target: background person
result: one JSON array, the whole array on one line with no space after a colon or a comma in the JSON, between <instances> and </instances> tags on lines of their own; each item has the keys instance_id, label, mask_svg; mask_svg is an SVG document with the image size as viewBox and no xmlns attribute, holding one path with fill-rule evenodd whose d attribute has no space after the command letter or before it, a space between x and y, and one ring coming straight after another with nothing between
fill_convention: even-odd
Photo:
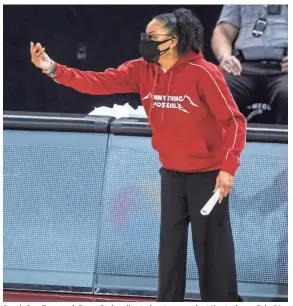
<instances>
[{"instance_id":1,"label":"background person","mask_svg":"<svg viewBox=\"0 0 293 306\"><path fill-rule=\"evenodd\" d=\"M276 118L274 123L288 125L288 57L287 53L288 43L288 5L224 5L223 9L212 37L212 48L221 68L226 72L225 77L232 94L242 113L247 115L247 106L256 102L254 99L258 96L263 96L276 114Z\"/></svg>"}]
</instances>

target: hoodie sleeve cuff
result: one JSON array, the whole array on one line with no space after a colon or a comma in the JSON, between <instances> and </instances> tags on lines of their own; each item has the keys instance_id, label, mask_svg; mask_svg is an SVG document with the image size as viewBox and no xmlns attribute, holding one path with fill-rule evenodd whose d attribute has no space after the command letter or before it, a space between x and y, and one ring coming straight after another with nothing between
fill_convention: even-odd
<instances>
[{"instance_id":1,"label":"hoodie sleeve cuff","mask_svg":"<svg viewBox=\"0 0 293 306\"><path fill-rule=\"evenodd\" d=\"M61 65L57 63L56 64L56 74L53 78L56 82L58 79L59 78L60 78L63 73L63 70Z\"/></svg>"},{"instance_id":2,"label":"hoodie sleeve cuff","mask_svg":"<svg viewBox=\"0 0 293 306\"><path fill-rule=\"evenodd\" d=\"M222 164L221 171L222 171L226 172L232 175L233 176L235 176L235 174L237 170L240 165L239 163L234 163L230 161L226 161Z\"/></svg>"}]
</instances>

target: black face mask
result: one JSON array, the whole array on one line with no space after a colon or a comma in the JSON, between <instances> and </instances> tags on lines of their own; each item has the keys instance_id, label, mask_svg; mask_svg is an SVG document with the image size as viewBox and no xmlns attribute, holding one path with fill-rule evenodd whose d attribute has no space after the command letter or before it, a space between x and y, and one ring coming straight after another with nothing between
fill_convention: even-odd
<instances>
[{"instance_id":1,"label":"black face mask","mask_svg":"<svg viewBox=\"0 0 293 306\"><path fill-rule=\"evenodd\" d=\"M170 47L160 51L158 48L158 46L164 43L173 39L173 37L163 41L152 41L148 35L143 33L142 35L141 33L141 41L139 45L139 51L144 60L151 63L157 63L159 60L160 56L167 52L170 48Z\"/></svg>"}]
</instances>

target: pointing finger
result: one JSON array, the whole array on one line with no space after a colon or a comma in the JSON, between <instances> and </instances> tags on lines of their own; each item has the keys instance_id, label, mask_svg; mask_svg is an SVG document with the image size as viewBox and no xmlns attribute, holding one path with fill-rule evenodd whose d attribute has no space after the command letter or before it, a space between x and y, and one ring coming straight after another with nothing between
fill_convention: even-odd
<instances>
[{"instance_id":1,"label":"pointing finger","mask_svg":"<svg viewBox=\"0 0 293 306\"><path fill-rule=\"evenodd\" d=\"M32 42L30 42L30 49L31 57L33 57L34 49L34 43Z\"/></svg>"}]
</instances>

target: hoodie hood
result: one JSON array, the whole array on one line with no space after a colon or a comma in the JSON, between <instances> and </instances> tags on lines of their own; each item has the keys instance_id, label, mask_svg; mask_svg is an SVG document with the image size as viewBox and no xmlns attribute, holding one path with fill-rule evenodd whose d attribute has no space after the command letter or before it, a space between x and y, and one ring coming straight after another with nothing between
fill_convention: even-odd
<instances>
[{"instance_id":1,"label":"hoodie hood","mask_svg":"<svg viewBox=\"0 0 293 306\"><path fill-rule=\"evenodd\" d=\"M170 72L174 69L182 64L184 64L188 62L195 61L201 59L203 59L203 55L201 50L199 53L195 53L191 51L180 57L179 58L173 66L169 69L168 69L166 73ZM153 69L157 69L155 68L158 67L160 68L160 65L155 63L153 63L149 64L153 66ZM163 69L159 69L159 74L166 74L161 70Z\"/></svg>"}]
</instances>

